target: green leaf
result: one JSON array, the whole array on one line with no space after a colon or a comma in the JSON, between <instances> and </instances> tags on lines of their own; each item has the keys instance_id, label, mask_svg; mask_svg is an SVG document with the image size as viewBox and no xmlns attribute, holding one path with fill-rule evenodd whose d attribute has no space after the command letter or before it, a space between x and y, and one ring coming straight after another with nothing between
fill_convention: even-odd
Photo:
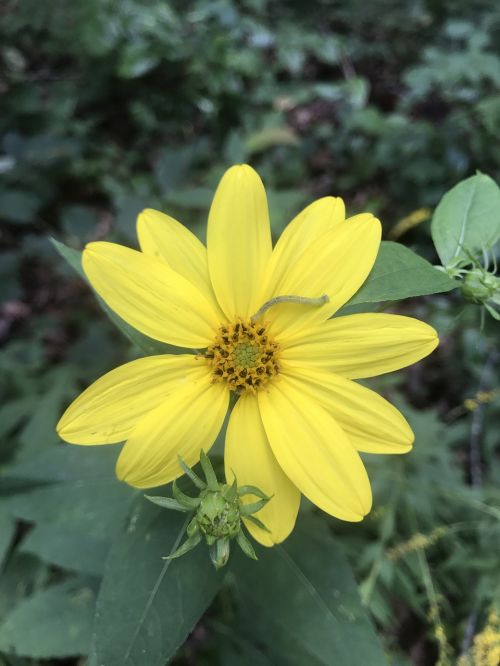
<instances>
[{"instance_id":1,"label":"green leaf","mask_svg":"<svg viewBox=\"0 0 500 666\"><path fill-rule=\"evenodd\" d=\"M208 209L212 200L213 194L213 190L205 187L188 187L184 188L179 188L174 191L169 192L166 196L166 200L168 204L182 208L189 209L199 209L204 211Z\"/></svg>"},{"instance_id":2,"label":"green leaf","mask_svg":"<svg viewBox=\"0 0 500 666\"><path fill-rule=\"evenodd\" d=\"M21 398L17 398L6 403L0 407L0 465L4 460L8 460L17 449L17 441L15 437L12 437L12 432L22 423L28 421L34 410L37 406L36 395L28 395Z\"/></svg>"},{"instance_id":3,"label":"green leaf","mask_svg":"<svg viewBox=\"0 0 500 666\"><path fill-rule=\"evenodd\" d=\"M94 641L92 652L93 663L106 666L163 666L176 652L214 597L222 581L210 562L206 548L200 546L178 559L162 560L174 552L182 542L188 518L177 512L165 512L140 497L134 508L128 527L115 544L108 560L97 604Z\"/></svg>"},{"instance_id":4,"label":"green leaf","mask_svg":"<svg viewBox=\"0 0 500 666\"><path fill-rule=\"evenodd\" d=\"M436 209L431 224L432 237L437 251L442 263L445 267L456 264L459 260L468 258L463 248L472 252L484 249L489 250L500 238L500 187L488 176L480 173L459 183L444 195Z\"/></svg>"},{"instance_id":5,"label":"green leaf","mask_svg":"<svg viewBox=\"0 0 500 666\"><path fill-rule=\"evenodd\" d=\"M98 217L95 210L86 206L78 205L70 205L63 208L61 212L61 225L65 233L76 238L87 238L90 232L94 229L98 222Z\"/></svg>"},{"instance_id":6,"label":"green leaf","mask_svg":"<svg viewBox=\"0 0 500 666\"><path fill-rule=\"evenodd\" d=\"M116 482L114 471L114 465L119 452L119 445L88 447L62 443L46 451L7 468L4 477L47 483L85 483L92 480L99 481ZM125 484L119 484L126 488Z\"/></svg>"},{"instance_id":7,"label":"green leaf","mask_svg":"<svg viewBox=\"0 0 500 666\"><path fill-rule=\"evenodd\" d=\"M291 146L298 146L300 143L298 136L293 129L287 126L271 127L264 128L252 134L246 139L245 146L249 154L260 152L272 147L284 145Z\"/></svg>"},{"instance_id":8,"label":"green leaf","mask_svg":"<svg viewBox=\"0 0 500 666\"><path fill-rule=\"evenodd\" d=\"M258 548L258 563L240 556L234 558L232 569L236 577L238 612L232 628L239 640L243 637L266 653L273 664L291 666L330 666L335 663L344 666L356 666L363 664L382 666L387 664L380 644L361 604L352 572L339 544L331 535L324 521L311 517L303 517L291 536L281 545L270 549Z\"/></svg>"},{"instance_id":9,"label":"green leaf","mask_svg":"<svg viewBox=\"0 0 500 666\"><path fill-rule=\"evenodd\" d=\"M102 574L106 557L111 544L109 540L102 538L97 538L87 533L78 532L73 527L54 525L36 525L28 534L20 546L20 552L27 553L35 555L44 561L70 571L75 571L91 575L98 576Z\"/></svg>"},{"instance_id":10,"label":"green leaf","mask_svg":"<svg viewBox=\"0 0 500 666\"><path fill-rule=\"evenodd\" d=\"M146 499L156 505L166 509L178 511L182 512L186 512L190 511L190 509L182 505L176 500L172 498L167 497L144 495Z\"/></svg>"},{"instance_id":11,"label":"green leaf","mask_svg":"<svg viewBox=\"0 0 500 666\"><path fill-rule=\"evenodd\" d=\"M82 278L86 279L81 263L81 251L69 247L54 238L50 238L50 241L59 254L63 257L66 261Z\"/></svg>"},{"instance_id":12,"label":"green leaf","mask_svg":"<svg viewBox=\"0 0 500 666\"><path fill-rule=\"evenodd\" d=\"M11 517L0 507L0 571L1 571L15 533L15 524Z\"/></svg>"},{"instance_id":13,"label":"green leaf","mask_svg":"<svg viewBox=\"0 0 500 666\"><path fill-rule=\"evenodd\" d=\"M8 222L15 224L20 224L33 223L38 210L42 202L38 196L32 192L21 190L9 190L5 191L0 191L0 217Z\"/></svg>"},{"instance_id":14,"label":"green leaf","mask_svg":"<svg viewBox=\"0 0 500 666\"><path fill-rule=\"evenodd\" d=\"M402 299L436 293L446 292L456 288L457 284L443 272L434 267L427 261L403 245L389 241L383 241L381 245L376 261L367 279L363 285L345 306L350 306L365 303Z\"/></svg>"},{"instance_id":15,"label":"green leaf","mask_svg":"<svg viewBox=\"0 0 500 666\"><path fill-rule=\"evenodd\" d=\"M41 395L33 406L26 424L19 433L18 438L20 446L17 453L17 460L35 455L43 449L51 447L59 441L56 429L56 425L60 417L67 388L71 383L71 368L62 366L51 373L50 388Z\"/></svg>"},{"instance_id":16,"label":"green leaf","mask_svg":"<svg viewBox=\"0 0 500 666\"><path fill-rule=\"evenodd\" d=\"M28 395L11 401L6 403L0 407L0 439L10 432L29 415L36 403L35 397Z\"/></svg>"},{"instance_id":17,"label":"green leaf","mask_svg":"<svg viewBox=\"0 0 500 666\"><path fill-rule=\"evenodd\" d=\"M93 587L83 581L71 580L36 593L18 604L0 627L0 651L37 659L58 658L87 654L90 642L95 594Z\"/></svg>"},{"instance_id":18,"label":"green leaf","mask_svg":"<svg viewBox=\"0 0 500 666\"><path fill-rule=\"evenodd\" d=\"M61 445L24 463L7 468L6 478L43 481L43 485L38 486L2 499L2 506L10 515L29 522L42 523L46 525L70 527L76 531L88 534L97 539L108 539L119 532L135 493L131 488L117 480L114 471L114 466L120 447L79 447L68 445Z\"/></svg>"},{"instance_id":19,"label":"green leaf","mask_svg":"<svg viewBox=\"0 0 500 666\"><path fill-rule=\"evenodd\" d=\"M149 355L169 353L174 353L179 350L163 343L152 339L144 335L136 329L131 326L122 319L96 294L95 295L101 307L113 323L129 340L146 354ZM78 274L88 282L81 265L81 252L67 246L53 238L49 239L57 251Z\"/></svg>"},{"instance_id":20,"label":"green leaf","mask_svg":"<svg viewBox=\"0 0 500 666\"><path fill-rule=\"evenodd\" d=\"M20 553L15 551L6 566L4 572L0 578L0 621L2 621L12 610L28 593L32 594L46 585L49 575L48 567L37 558L30 555Z\"/></svg>"}]
</instances>

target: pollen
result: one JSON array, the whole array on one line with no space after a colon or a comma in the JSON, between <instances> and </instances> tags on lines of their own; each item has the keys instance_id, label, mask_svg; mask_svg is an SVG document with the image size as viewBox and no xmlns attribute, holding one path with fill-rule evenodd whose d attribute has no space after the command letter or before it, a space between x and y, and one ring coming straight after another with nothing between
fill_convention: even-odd
<instances>
[{"instance_id":1,"label":"pollen","mask_svg":"<svg viewBox=\"0 0 500 666\"><path fill-rule=\"evenodd\" d=\"M212 369L213 382L226 383L230 389L239 394L246 392L255 392L264 386L275 376L279 373L279 346L269 334L265 323L248 320L238 319L233 324L221 326L214 342L206 351L205 357Z\"/></svg>"}]
</instances>

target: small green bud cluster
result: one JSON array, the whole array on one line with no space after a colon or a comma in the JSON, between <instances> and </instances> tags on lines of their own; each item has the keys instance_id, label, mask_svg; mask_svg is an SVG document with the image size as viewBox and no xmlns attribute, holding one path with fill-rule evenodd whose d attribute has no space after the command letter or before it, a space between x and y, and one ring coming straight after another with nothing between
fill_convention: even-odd
<instances>
[{"instance_id":1,"label":"small green bud cluster","mask_svg":"<svg viewBox=\"0 0 500 666\"><path fill-rule=\"evenodd\" d=\"M484 305L490 314L496 319L500 319L500 314L495 308L500 308L500 278L481 267L475 267L465 273L461 287L464 297L471 302Z\"/></svg>"},{"instance_id":2,"label":"small green bud cluster","mask_svg":"<svg viewBox=\"0 0 500 666\"><path fill-rule=\"evenodd\" d=\"M161 507L194 514L186 529L187 539L168 559L177 558L193 549L204 538L208 546L211 560L216 569L223 567L228 561L230 552L230 541L234 539L243 552L252 559L257 559L253 546L243 532L241 519L244 517L265 530L265 526L254 514L264 507L270 499L259 488L252 486L244 486L238 487L236 479L231 485L219 483L209 458L201 450L200 461L205 477L205 482L180 459L181 467L200 492L198 497L191 497L182 492L174 481L172 488L173 498L153 496L146 496L147 499ZM254 495L259 500L249 503L243 503L242 498L246 495Z\"/></svg>"},{"instance_id":3,"label":"small green bud cluster","mask_svg":"<svg viewBox=\"0 0 500 666\"><path fill-rule=\"evenodd\" d=\"M500 320L500 277L496 276L497 266L495 255L493 253L493 262L492 271L489 270L490 264L487 252L483 250L484 265L481 264L476 256L465 248L461 248L467 257L462 258L443 269L451 278L460 280L460 288L464 298L468 301L482 306L495 320Z\"/></svg>"}]
</instances>

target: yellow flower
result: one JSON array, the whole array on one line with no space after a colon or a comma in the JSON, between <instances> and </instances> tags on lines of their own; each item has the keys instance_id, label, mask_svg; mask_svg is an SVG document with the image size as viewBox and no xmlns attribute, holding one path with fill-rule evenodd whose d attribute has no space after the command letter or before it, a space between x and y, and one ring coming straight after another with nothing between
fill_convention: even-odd
<instances>
[{"instance_id":1,"label":"yellow flower","mask_svg":"<svg viewBox=\"0 0 500 666\"><path fill-rule=\"evenodd\" d=\"M346 219L343 200L329 196L312 203L289 224L273 250L265 189L257 173L246 164L229 168L217 188L208 219L207 248L182 224L158 211L146 210L139 216L137 228L141 252L108 242L89 243L83 253L83 268L94 289L120 317L150 338L193 350L192 354L150 356L127 363L98 379L71 404L57 425L61 438L76 445L126 442L117 461L117 477L136 487L156 487L182 475L178 455L190 466L198 461L201 448L208 452L224 423L231 393L238 397L228 422L225 446L225 466L228 483L236 476L239 484L255 485L274 497L258 515L270 530L269 534L248 523L254 537L268 547L285 539L294 527L301 493L327 513L347 521L360 521L371 509L371 487L359 453L404 453L410 450L414 436L404 417L381 396L351 380L393 371L425 357L439 343L434 329L416 319L388 314L360 314L331 318L356 292L368 276L377 255L381 234L381 223L369 213ZM280 298L292 295L306 300L298 302Z\"/></svg>"},{"instance_id":2,"label":"yellow flower","mask_svg":"<svg viewBox=\"0 0 500 666\"><path fill-rule=\"evenodd\" d=\"M473 645L467 654L462 656L458 662L458 666L498 666L500 663L500 617L494 608L489 614L486 625L483 630L474 637Z\"/></svg>"}]
</instances>

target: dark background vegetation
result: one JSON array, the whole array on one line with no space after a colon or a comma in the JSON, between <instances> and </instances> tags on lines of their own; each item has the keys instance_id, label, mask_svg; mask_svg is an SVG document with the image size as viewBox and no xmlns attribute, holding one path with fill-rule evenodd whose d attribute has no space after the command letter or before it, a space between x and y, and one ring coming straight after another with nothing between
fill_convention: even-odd
<instances>
[{"instance_id":1,"label":"dark background vegetation","mask_svg":"<svg viewBox=\"0 0 500 666\"><path fill-rule=\"evenodd\" d=\"M383 220L384 230L435 262L427 220L400 236L394 225L417 210L427 219L445 191L478 169L500 180L500 5L490 0L335 0L213 0L166 1L160 0L4 0L0 5L0 466L23 461L58 442L53 427L63 407L86 384L132 355L127 344L99 311L89 290L63 263L47 240L51 235L79 249L85 241L104 238L135 245L134 225L137 213L146 206L165 210L201 234L213 191L222 171L234 162L249 161L261 174L268 190L275 236L301 206L322 195L342 195L351 213L370 209ZM450 664L467 651L484 624L498 585L499 517L495 451L500 414L497 376L500 363L492 343L498 331L490 319L481 330L476 306L465 307L459 297L446 295L406 302L397 310L431 321L441 332L442 346L428 361L376 384L408 414L417 434L417 448L406 458L369 460L375 493L374 511L362 526L333 525L348 549L364 600L395 664ZM0 539L0 619L30 593L64 577L62 564L43 553L43 545L22 550L32 522L21 512L13 540ZM180 664L233 664L220 647L224 640L215 628L223 602L218 601L187 643ZM16 666L35 662L5 655L0 663ZM489 393L483 402L465 403L479 390ZM423 547L408 540L420 533L428 537Z\"/></svg>"}]
</instances>

